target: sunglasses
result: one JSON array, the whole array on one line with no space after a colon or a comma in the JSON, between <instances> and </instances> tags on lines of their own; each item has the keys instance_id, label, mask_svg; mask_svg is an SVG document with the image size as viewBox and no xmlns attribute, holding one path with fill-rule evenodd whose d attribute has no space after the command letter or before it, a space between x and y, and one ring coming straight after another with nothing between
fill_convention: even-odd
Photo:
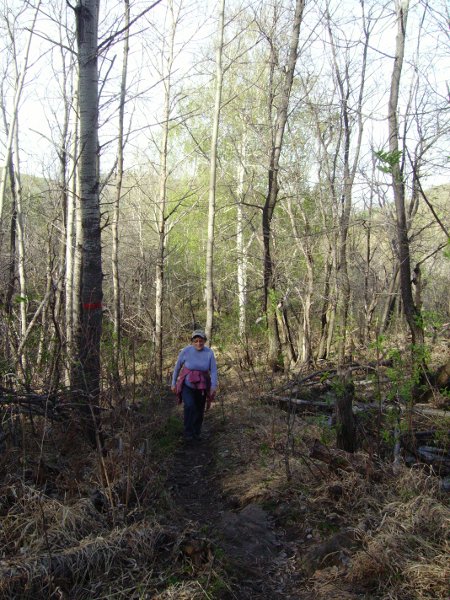
<instances>
[{"instance_id":1,"label":"sunglasses","mask_svg":"<svg viewBox=\"0 0 450 600\"><path fill-rule=\"evenodd\" d=\"M192 340L193 343L205 342L205 340L203 338L197 337Z\"/></svg>"}]
</instances>

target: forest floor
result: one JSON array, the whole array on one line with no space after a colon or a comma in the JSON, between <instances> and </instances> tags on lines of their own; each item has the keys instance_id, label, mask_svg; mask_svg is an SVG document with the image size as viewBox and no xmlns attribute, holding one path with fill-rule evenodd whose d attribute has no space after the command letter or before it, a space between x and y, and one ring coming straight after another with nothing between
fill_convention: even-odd
<instances>
[{"instance_id":1,"label":"forest floor","mask_svg":"<svg viewBox=\"0 0 450 600\"><path fill-rule=\"evenodd\" d=\"M441 479L425 467L394 466L391 449L376 457L370 442L352 456L335 449L335 434L326 416L313 411L292 414L260 401L261 392L272 384L253 378L246 380L230 376L222 378L222 392L205 418L203 441L186 443L182 436L182 409L168 391L136 393L126 409L105 414L106 456L88 449L75 424L47 423L43 428L22 418L20 435L3 450L0 510L0 597L16 598L196 600L261 599L325 600L388 599L404 600L447 599L450 576L449 529L449 494L441 489ZM311 450L318 441L330 449L329 464L311 457ZM363 426L366 442L372 434L370 421ZM448 419L440 419L440 428L448 433ZM436 426L428 420L419 424L421 429Z\"/></svg>"}]
</instances>

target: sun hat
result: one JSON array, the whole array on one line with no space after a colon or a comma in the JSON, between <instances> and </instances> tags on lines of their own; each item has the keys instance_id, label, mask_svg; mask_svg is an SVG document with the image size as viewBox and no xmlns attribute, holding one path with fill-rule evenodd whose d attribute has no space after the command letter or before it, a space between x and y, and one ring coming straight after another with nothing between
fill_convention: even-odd
<instances>
[{"instance_id":1,"label":"sun hat","mask_svg":"<svg viewBox=\"0 0 450 600\"><path fill-rule=\"evenodd\" d=\"M197 337L199 337L205 340L206 342L207 338L207 337L204 331L200 329L196 329L198 330L194 330L192 334L191 339L192 340Z\"/></svg>"}]
</instances>

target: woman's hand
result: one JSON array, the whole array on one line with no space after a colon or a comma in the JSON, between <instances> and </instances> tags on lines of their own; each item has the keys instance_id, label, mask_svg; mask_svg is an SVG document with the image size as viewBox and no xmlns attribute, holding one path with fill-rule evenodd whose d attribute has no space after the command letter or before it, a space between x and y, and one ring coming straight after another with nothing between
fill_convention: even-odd
<instances>
[{"instance_id":1,"label":"woman's hand","mask_svg":"<svg viewBox=\"0 0 450 600\"><path fill-rule=\"evenodd\" d=\"M174 393L176 393L176 386L171 386L171 391Z\"/></svg>"}]
</instances>

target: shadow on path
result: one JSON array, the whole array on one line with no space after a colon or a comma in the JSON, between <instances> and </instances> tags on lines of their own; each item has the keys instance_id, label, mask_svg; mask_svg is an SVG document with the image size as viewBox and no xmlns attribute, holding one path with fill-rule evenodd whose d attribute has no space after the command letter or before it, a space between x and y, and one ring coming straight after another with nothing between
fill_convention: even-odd
<instances>
[{"instance_id":1,"label":"shadow on path","mask_svg":"<svg viewBox=\"0 0 450 600\"><path fill-rule=\"evenodd\" d=\"M176 518L184 535L183 549L193 564L194 569L213 563L220 555L220 563L225 569L231 583L228 590L218 595L204 597L251 599L268 599L295 598L283 589L283 566L286 560L286 549L282 532L276 531L267 512L257 504L250 504L241 509L233 509L233 501L222 491L220 470L217 466L217 438L226 435L227 424L222 422L218 411L213 410L206 415L203 441L184 441L177 450L172 470L169 474L167 484L175 509Z\"/></svg>"}]
</instances>

